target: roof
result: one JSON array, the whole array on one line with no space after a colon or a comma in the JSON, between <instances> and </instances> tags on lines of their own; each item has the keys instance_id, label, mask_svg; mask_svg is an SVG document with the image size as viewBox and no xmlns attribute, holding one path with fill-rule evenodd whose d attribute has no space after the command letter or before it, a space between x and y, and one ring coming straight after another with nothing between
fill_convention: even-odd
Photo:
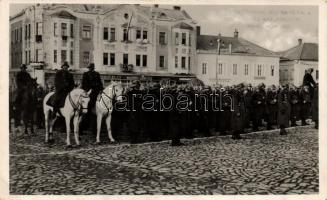
<instances>
[{"instance_id":1,"label":"roof","mask_svg":"<svg viewBox=\"0 0 327 200\"><path fill-rule=\"evenodd\" d=\"M150 18L153 18L167 20L173 19L174 20L178 20L191 19L191 17L183 10L179 10L169 9L157 7L139 5L129 4L98 4L94 5L90 4L54 4L49 7L53 7L66 6L70 8L76 12L95 13L98 13L103 14L110 11L117 9L118 9L122 6L132 6L138 11L144 14Z\"/></svg>"},{"instance_id":2,"label":"roof","mask_svg":"<svg viewBox=\"0 0 327 200\"><path fill-rule=\"evenodd\" d=\"M229 45L231 45L231 48L232 54L237 54L250 55L259 56L278 57L275 53L251 42L246 40L242 38L236 37L217 36L209 35L199 35L197 38L197 50L203 51L204 52L213 53L217 52L218 38L221 40L220 53L221 54L229 54Z\"/></svg>"},{"instance_id":3,"label":"roof","mask_svg":"<svg viewBox=\"0 0 327 200\"><path fill-rule=\"evenodd\" d=\"M173 27L183 29L193 30L193 27L187 24L188 23L181 22L177 24Z\"/></svg>"},{"instance_id":4,"label":"roof","mask_svg":"<svg viewBox=\"0 0 327 200\"><path fill-rule=\"evenodd\" d=\"M278 53L280 56L282 60L303 60L318 61L318 44L316 43L302 43L298 45L285 51L279 52Z\"/></svg>"}]
</instances>

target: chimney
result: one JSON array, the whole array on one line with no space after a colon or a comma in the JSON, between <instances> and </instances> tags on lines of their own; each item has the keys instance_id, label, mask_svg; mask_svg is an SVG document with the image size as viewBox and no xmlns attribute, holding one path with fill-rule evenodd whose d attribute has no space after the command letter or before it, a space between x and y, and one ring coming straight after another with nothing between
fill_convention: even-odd
<instances>
[{"instance_id":1,"label":"chimney","mask_svg":"<svg viewBox=\"0 0 327 200\"><path fill-rule=\"evenodd\" d=\"M158 4L153 4L155 5L152 7L157 8L160 6Z\"/></svg>"},{"instance_id":2,"label":"chimney","mask_svg":"<svg viewBox=\"0 0 327 200\"><path fill-rule=\"evenodd\" d=\"M239 33L237 29L235 29L234 34L234 38L238 38L238 33Z\"/></svg>"},{"instance_id":3,"label":"chimney","mask_svg":"<svg viewBox=\"0 0 327 200\"><path fill-rule=\"evenodd\" d=\"M200 26L196 26L196 34L198 37L201 33L201 27Z\"/></svg>"},{"instance_id":4,"label":"chimney","mask_svg":"<svg viewBox=\"0 0 327 200\"><path fill-rule=\"evenodd\" d=\"M181 10L181 6L173 6L173 9L176 10Z\"/></svg>"},{"instance_id":5,"label":"chimney","mask_svg":"<svg viewBox=\"0 0 327 200\"><path fill-rule=\"evenodd\" d=\"M300 37L298 40L298 45L301 45L302 43L302 39Z\"/></svg>"},{"instance_id":6,"label":"chimney","mask_svg":"<svg viewBox=\"0 0 327 200\"><path fill-rule=\"evenodd\" d=\"M232 54L232 44L230 42L229 47L229 54Z\"/></svg>"}]
</instances>

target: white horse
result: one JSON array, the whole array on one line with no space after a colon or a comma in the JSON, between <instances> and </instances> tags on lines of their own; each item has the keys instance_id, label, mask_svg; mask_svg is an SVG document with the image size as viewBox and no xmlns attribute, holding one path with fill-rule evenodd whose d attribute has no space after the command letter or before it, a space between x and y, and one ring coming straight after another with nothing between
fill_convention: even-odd
<instances>
[{"instance_id":1,"label":"white horse","mask_svg":"<svg viewBox=\"0 0 327 200\"><path fill-rule=\"evenodd\" d=\"M124 91L124 89L121 84L118 84L117 82L113 82L110 84L98 95L95 107L95 111L97 116L97 130L96 143L99 144L100 142L100 134L102 119L104 117L106 117L106 123L107 127L108 135L110 142L115 142L115 141L112 135L111 128L111 116L113 109L113 101L117 100L115 101L121 102L123 98L122 99L122 95Z\"/></svg>"},{"instance_id":2,"label":"white horse","mask_svg":"<svg viewBox=\"0 0 327 200\"><path fill-rule=\"evenodd\" d=\"M92 90L86 91L79 88L75 88L66 96L64 107L60 108L60 112L65 119L66 125L66 130L67 136L66 141L67 147L71 147L70 136L71 129L70 124L72 117L73 119L74 131L75 141L77 146L81 145L80 144L79 137L79 125L81 120L82 114L87 113L88 105L90 98L89 96ZM53 130L53 126L59 114L58 114L52 119L50 115L54 108L46 104L48 100L55 92L51 92L46 95L43 101L43 109L45 117L45 127L46 131L45 140L46 143L53 141L53 136L52 132Z\"/></svg>"}]
</instances>

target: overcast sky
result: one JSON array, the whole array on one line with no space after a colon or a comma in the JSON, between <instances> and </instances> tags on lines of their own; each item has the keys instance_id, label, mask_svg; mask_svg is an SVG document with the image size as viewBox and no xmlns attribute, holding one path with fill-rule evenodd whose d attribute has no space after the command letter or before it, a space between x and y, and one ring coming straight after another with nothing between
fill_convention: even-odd
<instances>
[{"instance_id":1,"label":"overcast sky","mask_svg":"<svg viewBox=\"0 0 327 200\"><path fill-rule=\"evenodd\" d=\"M201 27L201 34L206 34L217 35L220 33L225 36L233 36L234 29L238 29L240 37L255 43L261 46L274 51L279 51L287 49L296 45L299 38L302 38L304 42L313 42L318 43L318 7L308 6L235 6L209 5L211 6L199 5L193 6L182 5L182 9L186 10L193 19L196 20ZM26 7L26 4L12 4L10 7L10 15L13 15ZM161 6L164 7L172 7L170 6Z\"/></svg>"}]
</instances>

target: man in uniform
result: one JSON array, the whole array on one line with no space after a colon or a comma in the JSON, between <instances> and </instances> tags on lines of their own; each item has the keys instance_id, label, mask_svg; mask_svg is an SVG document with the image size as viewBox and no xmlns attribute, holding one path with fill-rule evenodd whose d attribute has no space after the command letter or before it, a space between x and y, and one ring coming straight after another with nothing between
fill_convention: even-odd
<instances>
[{"instance_id":1,"label":"man in uniform","mask_svg":"<svg viewBox=\"0 0 327 200\"><path fill-rule=\"evenodd\" d=\"M126 95L127 95L129 111L129 117L128 130L132 145L133 144L141 142L140 139L141 128L142 126L141 122L142 118L141 114L142 104L142 97L140 87L140 83L138 80L134 80L131 85L129 90L128 90Z\"/></svg>"},{"instance_id":2,"label":"man in uniform","mask_svg":"<svg viewBox=\"0 0 327 200\"><path fill-rule=\"evenodd\" d=\"M308 86L309 88L310 96L312 100L313 97L314 89L316 85L316 83L313 78L312 75L313 70L311 67L309 70L308 68L305 72L305 74L303 78L303 86Z\"/></svg>"},{"instance_id":3,"label":"man in uniform","mask_svg":"<svg viewBox=\"0 0 327 200\"><path fill-rule=\"evenodd\" d=\"M289 125L290 115L289 96L288 86L286 85L284 85L278 95L278 124L280 128L280 135L285 135L287 134L286 129Z\"/></svg>"},{"instance_id":4,"label":"man in uniform","mask_svg":"<svg viewBox=\"0 0 327 200\"><path fill-rule=\"evenodd\" d=\"M290 95L290 109L291 107L290 116L291 126L297 126L296 123L297 120L299 120L300 108L300 100L299 91L297 89L293 84L290 88L289 97Z\"/></svg>"},{"instance_id":5,"label":"man in uniform","mask_svg":"<svg viewBox=\"0 0 327 200\"><path fill-rule=\"evenodd\" d=\"M253 129L254 131L258 131L259 126L262 124L262 118L264 117L265 111L265 97L263 93L261 88L257 87L256 87L254 92L253 93L252 97L253 113Z\"/></svg>"},{"instance_id":6,"label":"man in uniform","mask_svg":"<svg viewBox=\"0 0 327 200\"><path fill-rule=\"evenodd\" d=\"M311 106L311 99L309 86L305 85L300 93L301 105L301 116L302 126L307 125L308 125L305 120L309 118Z\"/></svg>"},{"instance_id":7,"label":"man in uniform","mask_svg":"<svg viewBox=\"0 0 327 200\"><path fill-rule=\"evenodd\" d=\"M82 79L82 84L81 88L87 91L90 91L88 90L92 89L92 91L90 95L89 108L90 111L95 105L96 99L98 95L104 88L103 89L103 84L99 73L95 71L95 67L94 63L90 63L88 67L89 71L84 73Z\"/></svg>"},{"instance_id":8,"label":"man in uniform","mask_svg":"<svg viewBox=\"0 0 327 200\"><path fill-rule=\"evenodd\" d=\"M59 109L64 106L66 96L67 96L69 92L73 90L75 86L75 82L74 81L73 76L68 70L69 66L67 62L64 62L64 63L61 68L63 68L57 72L55 76L55 92L53 96L48 103L51 106L53 106L53 115L55 116Z\"/></svg>"},{"instance_id":9,"label":"man in uniform","mask_svg":"<svg viewBox=\"0 0 327 200\"><path fill-rule=\"evenodd\" d=\"M31 83L32 79L30 75L26 70L27 68L25 64L22 64L20 68L22 70L16 74L16 86L17 88L16 97L14 101L14 113L17 113L17 115L15 114L16 119L15 120L15 124L16 126L19 124L20 120L19 116L17 112L19 110L21 110L21 106L22 96L25 91L26 90L27 90L29 84Z\"/></svg>"},{"instance_id":10,"label":"man in uniform","mask_svg":"<svg viewBox=\"0 0 327 200\"><path fill-rule=\"evenodd\" d=\"M86 91L90 91L88 90L92 89L90 96L90 100L88 106L88 112L84 119L84 122L86 121L90 123L82 123L86 129L86 124L89 126L90 131L91 131L95 132L96 124L96 115L95 117L93 113L92 115L92 110L95 106L96 100L98 95L104 88L103 89L103 84L99 73L95 71L95 67L94 63L90 63L88 67L88 71L83 74L81 85L81 88L85 90Z\"/></svg>"},{"instance_id":11,"label":"man in uniform","mask_svg":"<svg viewBox=\"0 0 327 200\"><path fill-rule=\"evenodd\" d=\"M271 88L268 88L267 95L267 116L267 130L271 130L272 129L272 125L274 125L277 123L278 105L277 99L278 99L277 89L275 85L272 85Z\"/></svg>"}]
</instances>

